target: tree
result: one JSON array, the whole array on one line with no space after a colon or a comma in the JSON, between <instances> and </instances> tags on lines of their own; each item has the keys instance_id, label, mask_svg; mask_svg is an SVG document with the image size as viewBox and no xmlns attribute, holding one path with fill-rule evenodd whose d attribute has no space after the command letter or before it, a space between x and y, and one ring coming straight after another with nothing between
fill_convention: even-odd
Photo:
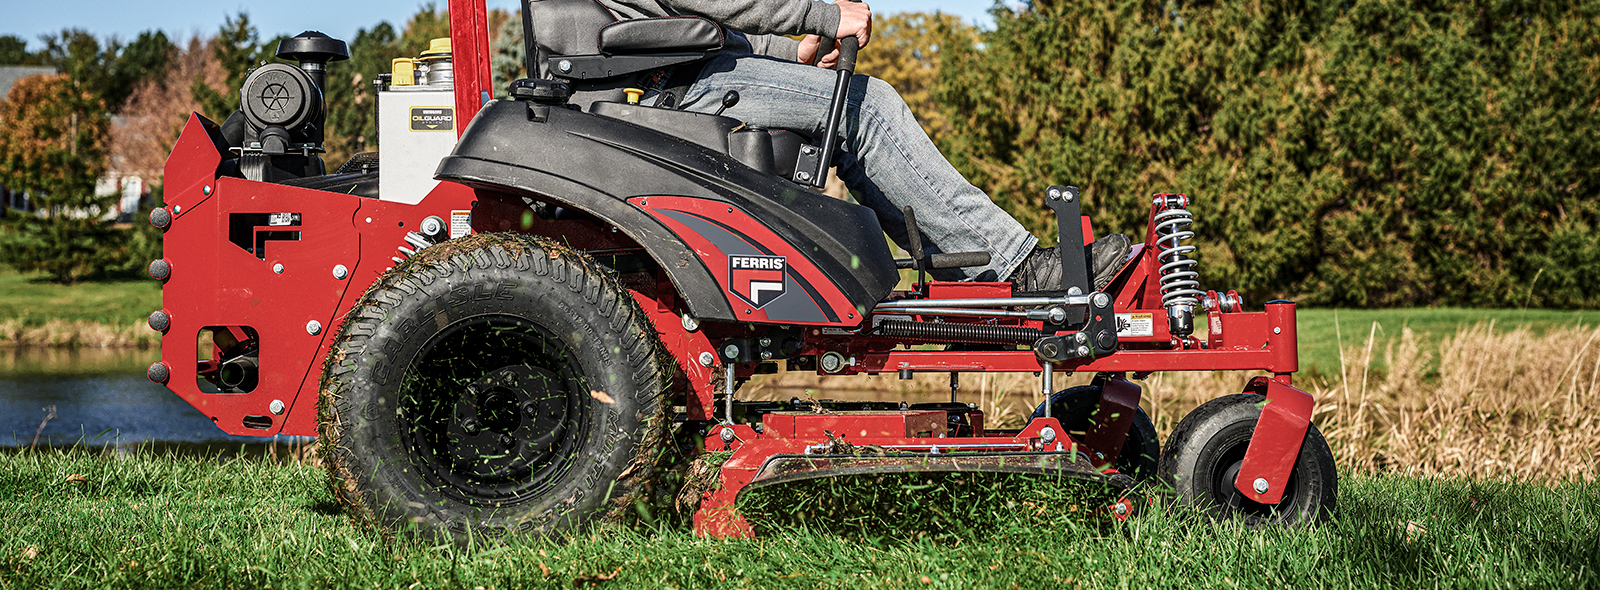
<instances>
[{"instance_id":1,"label":"tree","mask_svg":"<svg viewBox=\"0 0 1600 590\"><path fill-rule=\"evenodd\" d=\"M257 31L244 12L234 17L228 17L210 46L213 55L226 77L224 87L219 90L200 80L191 80L190 92L200 108L200 112L214 121L221 122L238 109L239 92L250 70L273 56L277 44L267 47L260 43Z\"/></svg>"},{"instance_id":2,"label":"tree","mask_svg":"<svg viewBox=\"0 0 1600 590\"><path fill-rule=\"evenodd\" d=\"M398 43L399 36L388 22L381 22L371 29L361 29L350 43L351 60L329 63L326 93L328 107L325 146L329 168L338 166L356 153L377 151L377 139L375 115L376 93L373 83L377 76L390 70L392 59L402 56Z\"/></svg>"},{"instance_id":3,"label":"tree","mask_svg":"<svg viewBox=\"0 0 1600 590\"><path fill-rule=\"evenodd\" d=\"M27 77L17 82L6 99L0 101L0 183L15 191L29 193L36 206L35 214L9 210L0 221L0 261L23 271L43 271L65 284L97 272L116 262L103 255L101 246L109 242L110 222L100 220L102 212L109 211L117 196L97 197L94 193L95 182L105 167L108 119L103 102L88 89L62 74Z\"/></svg>"},{"instance_id":4,"label":"tree","mask_svg":"<svg viewBox=\"0 0 1600 590\"><path fill-rule=\"evenodd\" d=\"M0 39L0 65L39 65L39 57L27 50L27 41L15 35L2 35Z\"/></svg>"},{"instance_id":5,"label":"tree","mask_svg":"<svg viewBox=\"0 0 1600 590\"><path fill-rule=\"evenodd\" d=\"M55 35L44 37L45 47L40 53L39 60L48 65L52 65L105 102L110 112L118 112L135 86L142 80L161 77L175 48L161 31L147 31L139 35L134 42L125 46L114 38L103 43L93 35L81 29L67 29Z\"/></svg>"},{"instance_id":6,"label":"tree","mask_svg":"<svg viewBox=\"0 0 1600 590\"><path fill-rule=\"evenodd\" d=\"M936 94L955 130L939 141L952 164L1038 235L1054 237L1042 192L1050 184L1078 184L1099 231L1142 232L1152 192L1187 192L1193 197L1203 285L1237 288L1253 301L1290 297L1313 305L1361 305L1600 306L1592 277L1600 275L1600 189L1600 142L1596 142L1600 29L1595 2L1349 0L1294 3L1152 3L1139 0L1098 0L1091 2L1038 2L1032 11L995 10L996 28L976 44L946 51Z\"/></svg>"},{"instance_id":7,"label":"tree","mask_svg":"<svg viewBox=\"0 0 1600 590\"><path fill-rule=\"evenodd\" d=\"M135 85L121 114L122 124L111 130L111 160L115 168L125 174L140 176L153 186L160 184L166 159L190 114L200 108L191 91L191 86L197 84L219 93L226 90L227 75L214 54L214 40L205 40L195 37L188 42L186 48L174 54L164 76L144 80Z\"/></svg>"}]
</instances>

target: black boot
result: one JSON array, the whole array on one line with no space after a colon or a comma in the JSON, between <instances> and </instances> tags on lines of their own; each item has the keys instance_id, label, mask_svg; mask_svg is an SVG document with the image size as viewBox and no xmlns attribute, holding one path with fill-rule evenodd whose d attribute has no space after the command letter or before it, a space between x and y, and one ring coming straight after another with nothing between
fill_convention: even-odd
<instances>
[{"instance_id":1,"label":"black boot","mask_svg":"<svg viewBox=\"0 0 1600 590\"><path fill-rule=\"evenodd\" d=\"M1036 247L1011 278L1014 292L1057 291L1061 289L1063 271L1058 247L1042 248ZM1113 279L1126 260L1131 247L1130 241L1125 235L1113 233L1105 236L1085 248L1093 278L1094 290L1101 290Z\"/></svg>"}]
</instances>

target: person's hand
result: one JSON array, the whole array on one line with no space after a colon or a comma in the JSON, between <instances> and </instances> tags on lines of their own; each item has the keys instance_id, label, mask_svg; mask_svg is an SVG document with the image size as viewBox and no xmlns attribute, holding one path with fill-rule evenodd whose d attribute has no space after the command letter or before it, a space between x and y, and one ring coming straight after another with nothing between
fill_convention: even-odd
<instances>
[{"instance_id":1,"label":"person's hand","mask_svg":"<svg viewBox=\"0 0 1600 590\"><path fill-rule=\"evenodd\" d=\"M821 38L816 35L807 35L800 42L797 52L797 58L800 63L810 64L815 60L821 44ZM821 61L816 63L818 67L829 69L835 67L840 53L835 49L823 56Z\"/></svg>"},{"instance_id":2,"label":"person's hand","mask_svg":"<svg viewBox=\"0 0 1600 590\"><path fill-rule=\"evenodd\" d=\"M840 19L836 39L842 39L852 36L857 38L859 48L865 48L868 44L871 32L872 23L870 6L865 2L854 2L843 0L836 0L835 5L839 7L840 13Z\"/></svg>"}]
</instances>

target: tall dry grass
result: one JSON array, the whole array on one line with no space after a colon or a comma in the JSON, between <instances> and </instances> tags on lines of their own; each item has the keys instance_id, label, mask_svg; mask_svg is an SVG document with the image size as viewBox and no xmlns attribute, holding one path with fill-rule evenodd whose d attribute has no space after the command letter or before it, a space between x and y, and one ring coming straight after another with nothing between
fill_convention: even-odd
<instances>
[{"instance_id":1,"label":"tall dry grass","mask_svg":"<svg viewBox=\"0 0 1600 590\"><path fill-rule=\"evenodd\" d=\"M1402 327L1401 338L1375 351L1377 326L1342 351L1340 374L1323 381L1297 381L1297 386L1316 396L1315 423L1329 441L1341 470L1545 481L1594 480L1600 471L1600 330L1583 326L1551 329L1538 334L1525 328L1502 331L1487 323L1466 328L1425 350L1410 329ZM905 382L893 376L859 377L826 377L796 372L765 376L751 383L741 397L775 399L810 396L819 399L931 401L949 399L948 377L928 374ZM1144 381L1143 406L1163 437L1193 408L1216 397L1239 392L1252 373L1244 372L1160 373ZM1016 427L1043 399L1038 379L1029 374L968 375L963 378L960 401L980 404L990 424ZM1090 375L1075 375L1056 382L1059 388L1088 382Z\"/></svg>"},{"instance_id":2,"label":"tall dry grass","mask_svg":"<svg viewBox=\"0 0 1600 590\"><path fill-rule=\"evenodd\" d=\"M31 325L19 319L0 320L0 348L43 347L51 348L64 347L91 347L150 348L160 345L160 334L151 330L143 320L120 326L91 321L71 321L51 319L40 325Z\"/></svg>"}]
</instances>

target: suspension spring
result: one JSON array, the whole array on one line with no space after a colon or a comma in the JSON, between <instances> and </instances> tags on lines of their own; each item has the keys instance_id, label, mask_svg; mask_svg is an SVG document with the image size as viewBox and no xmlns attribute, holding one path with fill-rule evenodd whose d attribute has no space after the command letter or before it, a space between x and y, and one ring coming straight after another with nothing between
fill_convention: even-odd
<instances>
[{"instance_id":1,"label":"suspension spring","mask_svg":"<svg viewBox=\"0 0 1600 590\"><path fill-rule=\"evenodd\" d=\"M1034 328L1011 326L998 326L890 320L879 325L876 331L878 335L891 338L905 338L941 342L1000 344L1032 344L1049 334Z\"/></svg>"},{"instance_id":2,"label":"suspension spring","mask_svg":"<svg viewBox=\"0 0 1600 590\"><path fill-rule=\"evenodd\" d=\"M1199 298L1204 295L1199 289L1197 261L1188 256L1197 249L1195 245L1183 243L1196 235L1187 229L1193 222L1193 215L1187 208L1190 199L1184 194L1165 194L1156 196L1157 211L1154 221L1157 238L1160 281L1163 305L1169 308L1180 305L1187 305L1192 309L1199 304Z\"/></svg>"}]
</instances>

